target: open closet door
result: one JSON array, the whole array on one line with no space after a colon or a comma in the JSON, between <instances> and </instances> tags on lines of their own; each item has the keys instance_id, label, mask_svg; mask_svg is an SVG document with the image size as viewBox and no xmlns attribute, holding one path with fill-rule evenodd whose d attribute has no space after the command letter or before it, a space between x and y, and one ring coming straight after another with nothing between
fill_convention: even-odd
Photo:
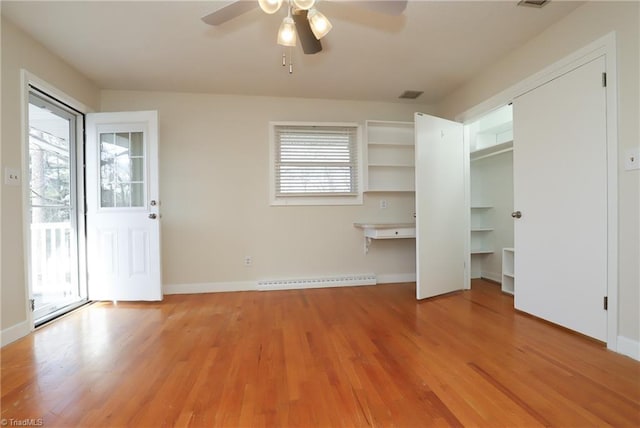
<instances>
[{"instance_id":1,"label":"open closet door","mask_svg":"<svg viewBox=\"0 0 640 428\"><path fill-rule=\"evenodd\" d=\"M96 113L87 115L86 163L88 287L90 300L134 301L139 300L153 301L162 299L160 256L160 237L158 189L158 124L156 111Z\"/></svg>"},{"instance_id":2,"label":"open closet door","mask_svg":"<svg viewBox=\"0 0 640 428\"><path fill-rule=\"evenodd\" d=\"M515 250L515 305L518 309L600 340L607 340L607 316L603 301L607 293L607 148L606 89L602 83L602 75L605 70L605 58L600 57L514 99L514 208L522 213L516 217L514 230Z\"/></svg>"},{"instance_id":3,"label":"open closet door","mask_svg":"<svg viewBox=\"0 0 640 428\"><path fill-rule=\"evenodd\" d=\"M417 300L464 289L465 255L465 235L468 231L465 214L465 202L463 124L419 113L415 113L416 172L416 210Z\"/></svg>"}]
</instances>

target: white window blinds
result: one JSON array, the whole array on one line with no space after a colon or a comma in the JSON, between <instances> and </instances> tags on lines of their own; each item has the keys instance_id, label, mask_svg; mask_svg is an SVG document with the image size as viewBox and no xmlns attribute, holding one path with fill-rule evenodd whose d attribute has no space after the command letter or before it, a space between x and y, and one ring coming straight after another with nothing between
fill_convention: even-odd
<instances>
[{"instance_id":1,"label":"white window blinds","mask_svg":"<svg viewBox=\"0 0 640 428\"><path fill-rule=\"evenodd\" d=\"M275 185L276 197L303 196L350 196L358 194L357 126L316 126L274 125L275 148Z\"/></svg>"}]
</instances>

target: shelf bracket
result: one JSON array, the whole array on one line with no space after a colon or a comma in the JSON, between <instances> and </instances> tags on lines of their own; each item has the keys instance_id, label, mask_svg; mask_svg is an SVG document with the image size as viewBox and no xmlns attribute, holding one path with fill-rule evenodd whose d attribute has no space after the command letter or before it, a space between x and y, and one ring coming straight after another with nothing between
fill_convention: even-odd
<instances>
[{"instance_id":1,"label":"shelf bracket","mask_svg":"<svg viewBox=\"0 0 640 428\"><path fill-rule=\"evenodd\" d=\"M370 237L365 237L364 240L364 253L365 255L368 254L370 245L372 240Z\"/></svg>"}]
</instances>

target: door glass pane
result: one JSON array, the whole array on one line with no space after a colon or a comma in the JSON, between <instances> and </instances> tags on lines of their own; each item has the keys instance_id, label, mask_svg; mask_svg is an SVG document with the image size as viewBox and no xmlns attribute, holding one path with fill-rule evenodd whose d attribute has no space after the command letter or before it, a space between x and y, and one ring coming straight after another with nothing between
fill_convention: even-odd
<instances>
[{"instance_id":1,"label":"door glass pane","mask_svg":"<svg viewBox=\"0 0 640 428\"><path fill-rule=\"evenodd\" d=\"M131 135L131 155L134 156L138 156L142 157L143 155L143 133L141 132L132 132Z\"/></svg>"},{"instance_id":2,"label":"door glass pane","mask_svg":"<svg viewBox=\"0 0 640 428\"><path fill-rule=\"evenodd\" d=\"M143 159L141 158L132 158L131 161L131 181L134 182L142 182L143 180Z\"/></svg>"},{"instance_id":3,"label":"door glass pane","mask_svg":"<svg viewBox=\"0 0 640 428\"><path fill-rule=\"evenodd\" d=\"M145 199L144 190L144 141L142 132L121 132L117 133L100 133L100 147L101 169L100 174L101 208L119 207L143 207Z\"/></svg>"},{"instance_id":4,"label":"door glass pane","mask_svg":"<svg viewBox=\"0 0 640 428\"><path fill-rule=\"evenodd\" d=\"M139 207L144 206L144 191L142 183L131 183L131 194L132 206Z\"/></svg>"},{"instance_id":5,"label":"door glass pane","mask_svg":"<svg viewBox=\"0 0 640 428\"><path fill-rule=\"evenodd\" d=\"M131 205L130 188L130 184L118 184L116 191L116 207L130 207Z\"/></svg>"},{"instance_id":6,"label":"door glass pane","mask_svg":"<svg viewBox=\"0 0 640 428\"><path fill-rule=\"evenodd\" d=\"M77 233L77 217L75 191L75 115L64 110L37 96L31 94L29 98L28 120L29 126L29 191L30 213L30 249L29 258L31 289L34 302L34 316L36 323L43 318L81 300L85 293L81 292L78 272Z\"/></svg>"}]
</instances>

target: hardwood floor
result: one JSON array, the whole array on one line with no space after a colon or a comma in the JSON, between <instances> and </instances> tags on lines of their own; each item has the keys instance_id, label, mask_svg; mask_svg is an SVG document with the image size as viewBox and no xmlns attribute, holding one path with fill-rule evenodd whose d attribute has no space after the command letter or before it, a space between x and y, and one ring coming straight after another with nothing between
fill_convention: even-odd
<instances>
[{"instance_id":1,"label":"hardwood floor","mask_svg":"<svg viewBox=\"0 0 640 428\"><path fill-rule=\"evenodd\" d=\"M136 303L97 303L43 328L28 337L2 349L2 418L9 422L42 418L43 426L134 426L139 427L182 426L258 427L263 426L339 427L380 426L414 427L435 426L640 426L640 362L605 350L603 346L513 311L513 298L501 293L496 285L475 280L472 290L422 302L414 300L414 284L296 291L252 292L167 296L162 304Z\"/></svg>"}]
</instances>

